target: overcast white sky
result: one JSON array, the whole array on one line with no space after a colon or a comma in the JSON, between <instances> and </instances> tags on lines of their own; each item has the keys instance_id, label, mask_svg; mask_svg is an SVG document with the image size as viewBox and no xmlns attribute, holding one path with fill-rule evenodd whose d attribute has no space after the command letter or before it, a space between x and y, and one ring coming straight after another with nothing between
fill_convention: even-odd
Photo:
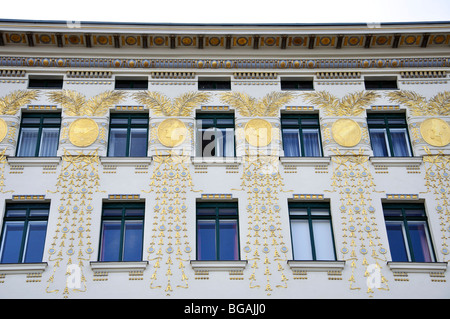
<instances>
[{"instance_id":1,"label":"overcast white sky","mask_svg":"<svg viewBox=\"0 0 450 319\"><path fill-rule=\"evenodd\" d=\"M392 22L440 21L450 21L450 0L299 0L167 0L127 0L123 1L105 0L74 0L70 1L54 0L3 0L1 6L0 19L9 19L56 20L87 21L122 22L167 23L299 23Z\"/></svg>"}]
</instances>

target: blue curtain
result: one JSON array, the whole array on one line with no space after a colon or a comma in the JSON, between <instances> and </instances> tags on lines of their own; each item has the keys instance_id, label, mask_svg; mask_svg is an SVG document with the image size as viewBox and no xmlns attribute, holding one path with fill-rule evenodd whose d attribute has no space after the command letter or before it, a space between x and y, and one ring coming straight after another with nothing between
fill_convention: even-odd
<instances>
[{"instance_id":1,"label":"blue curtain","mask_svg":"<svg viewBox=\"0 0 450 319\"><path fill-rule=\"evenodd\" d=\"M370 129L369 131L372 144L373 152L374 152L374 156L385 157L389 156L389 153L387 145L386 133L385 129Z\"/></svg>"},{"instance_id":2,"label":"blue curtain","mask_svg":"<svg viewBox=\"0 0 450 319\"><path fill-rule=\"evenodd\" d=\"M319 135L319 130L317 129L304 129L303 132L303 146L304 152L303 156L312 157L317 157L321 156L320 142Z\"/></svg>"},{"instance_id":3,"label":"blue curtain","mask_svg":"<svg viewBox=\"0 0 450 319\"><path fill-rule=\"evenodd\" d=\"M409 146L406 129L390 129L390 133L392 144L393 152L394 152L393 156L402 157L404 157L411 156Z\"/></svg>"}]
</instances>

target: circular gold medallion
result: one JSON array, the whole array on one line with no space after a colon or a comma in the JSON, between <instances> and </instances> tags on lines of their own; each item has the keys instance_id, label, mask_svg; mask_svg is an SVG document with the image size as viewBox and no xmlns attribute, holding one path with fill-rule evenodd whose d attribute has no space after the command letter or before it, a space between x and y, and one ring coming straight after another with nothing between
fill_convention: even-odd
<instances>
[{"instance_id":1,"label":"circular gold medallion","mask_svg":"<svg viewBox=\"0 0 450 319\"><path fill-rule=\"evenodd\" d=\"M361 138L361 129L359 125L355 121L351 119L338 119L333 125L331 131L332 131L333 139L340 145L346 147L352 147L356 145L360 142Z\"/></svg>"},{"instance_id":2,"label":"circular gold medallion","mask_svg":"<svg viewBox=\"0 0 450 319\"><path fill-rule=\"evenodd\" d=\"M429 144L433 146L437 146L439 147L444 146L450 143L450 128L447 122L441 119L436 118L432 118L426 120L421 124L420 129L421 134L424 140Z\"/></svg>"},{"instance_id":3,"label":"circular gold medallion","mask_svg":"<svg viewBox=\"0 0 450 319\"><path fill-rule=\"evenodd\" d=\"M4 140L3 139L6 137L7 131L7 126L6 122L2 119L0 119L0 142Z\"/></svg>"},{"instance_id":4,"label":"circular gold medallion","mask_svg":"<svg viewBox=\"0 0 450 319\"><path fill-rule=\"evenodd\" d=\"M69 129L69 139L72 144L78 147L86 147L90 145L95 142L97 138L99 133L99 129L97 123L93 120L88 118L76 119L70 126Z\"/></svg>"},{"instance_id":5,"label":"circular gold medallion","mask_svg":"<svg viewBox=\"0 0 450 319\"><path fill-rule=\"evenodd\" d=\"M161 144L167 147L174 147L179 145L183 143L188 133L187 129L184 123L177 119L167 119L159 124L157 131L158 140L159 140Z\"/></svg>"},{"instance_id":6,"label":"circular gold medallion","mask_svg":"<svg viewBox=\"0 0 450 319\"><path fill-rule=\"evenodd\" d=\"M261 147L266 146L271 143L272 137L272 125L268 121L261 119L253 119L246 123L244 130L246 141L253 146Z\"/></svg>"}]
</instances>

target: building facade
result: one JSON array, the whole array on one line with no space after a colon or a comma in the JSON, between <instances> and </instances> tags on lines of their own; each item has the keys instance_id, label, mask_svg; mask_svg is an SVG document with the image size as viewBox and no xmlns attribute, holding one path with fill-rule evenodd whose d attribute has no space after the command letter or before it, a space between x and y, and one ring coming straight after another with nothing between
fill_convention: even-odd
<instances>
[{"instance_id":1,"label":"building facade","mask_svg":"<svg viewBox=\"0 0 450 319\"><path fill-rule=\"evenodd\" d=\"M204 25L95 23L3 20L0 24L0 225L0 297L5 298L246 298L265 299L334 298L450 298L448 274L450 223L450 86L448 76L450 65L450 25L446 23L339 24L331 25Z\"/></svg>"}]
</instances>

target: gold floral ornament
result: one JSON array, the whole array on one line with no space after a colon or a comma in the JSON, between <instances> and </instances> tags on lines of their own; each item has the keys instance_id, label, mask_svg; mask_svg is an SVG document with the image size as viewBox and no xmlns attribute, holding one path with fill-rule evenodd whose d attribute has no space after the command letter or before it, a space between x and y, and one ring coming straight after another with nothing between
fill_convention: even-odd
<instances>
[{"instance_id":1,"label":"gold floral ornament","mask_svg":"<svg viewBox=\"0 0 450 319\"><path fill-rule=\"evenodd\" d=\"M157 131L158 141L159 139L160 143L167 147L173 147L178 146L183 143L186 138L188 131L184 123L177 119L170 118L165 120L159 124Z\"/></svg>"},{"instance_id":2,"label":"gold floral ornament","mask_svg":"<svg viewBox=\"0 0 450 319\"><path fill-rule=\"evenodd\" d=\"M347 94L341 99L340 99L325 91L319 91L317 92L306 93L302 96L309 102L325 110L327 116L357 116L362 114L370 104L374 102L380 95L373 91L363 91Z\"/></svg>"},{"instance_id":3,"label":"gold floral ornament","mask_svg":"<svg viewBox=\"0 0 450 319\"><path fill-rule=\"evenodd\" d=\"M145 105L151 109L156 116L191 116L194 109L199 105L208 101L211 95L205 92L188 92L181 95L172 100L159 92L147 91L140 91L133 94L133 97L140 103Z\"/></svg>"},{"instance_id":4,"label":"gold floral ornament","mask_svg":"<svg viewBox=\"0 0 450 319\"><path fill-rule=\"evenodd\" d=\"M413 116L450 116L450 91L441 92L436 95L428 100L423 96L411 91L402 90L398 91L389 92L387 95L390 101L402 104L407 106Z\"/></svg>"},{"instance_id":5,"label":"gold floral ornament","mask_svg":"<svg viewBox=\"0 0 450 319\"><path fill-rule=\"evenodd\" d=\"M261 99L256 99L244 93L238 92L226 92L221 95L221 101L232 106L239 112L241 116L253 117L254 116L278 116L279 109L294 99L295 95L290 92L273 92L268 94Z\"/></svg>"},{"instance_id":6,"label":"gold floral ornament","mask_svg":"<svg viewBox=\"0 0 450 319\"><path fill-rule=\"evenodd\" d=\"M38 95L38 90L17 90L7 95L0 99L0 115L15 115L23 105L25 105L29 103L33 100L37 99Z\"/></svg>"},{"instance_id":7,"label":"gold floral ornament","mask_svg":"<svg viewBox=\"0 0 450 319\"><path fill-rule=\"evenodd\" d=\"M106 91L88 99L80 93L72 90L64 90L58 91L50 92L48 96L51 101L61 105L68 116L103 116L111 106L123 100L125 96L125 92L121 91Z\"/></svg>"}]
</instances>

